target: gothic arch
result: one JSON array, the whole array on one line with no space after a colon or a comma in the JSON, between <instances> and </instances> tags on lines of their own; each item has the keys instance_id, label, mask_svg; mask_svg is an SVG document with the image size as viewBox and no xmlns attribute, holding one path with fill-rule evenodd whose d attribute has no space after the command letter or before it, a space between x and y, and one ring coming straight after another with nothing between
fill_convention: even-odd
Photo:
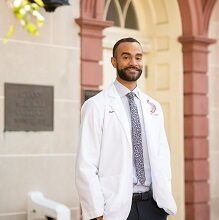
<instances>
[{"instance_id":1,"label":"gothic arch","mask_svg":"<svg viewBox=\"0 0 219 220\"><path fill-rule=\"evenodd\" d=\"M178 2L181 14L183 30L183 35L191 35L191 34L195 35L206 36L207 38L209 21L211 14L212 10L215 4L216 0L202 0L204 1L196 0L192 1L186 0L178 0Z\"/></svg>"}]
</instances>

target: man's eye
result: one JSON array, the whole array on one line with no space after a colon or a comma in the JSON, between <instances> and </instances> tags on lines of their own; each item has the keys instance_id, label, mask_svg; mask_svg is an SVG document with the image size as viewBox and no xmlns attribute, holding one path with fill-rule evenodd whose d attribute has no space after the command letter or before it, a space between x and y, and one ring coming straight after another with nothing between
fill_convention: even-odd
<instances>
[{"instance_id":1,"label":"man's eye","mask_svg":"<svg viewBox=\"0 0 219 220\"><path fill-rule=\"evenodd\" d=\"M136 57L136 60L141 61L142 59L142 57Z\"/></svg>"}]
</instances>

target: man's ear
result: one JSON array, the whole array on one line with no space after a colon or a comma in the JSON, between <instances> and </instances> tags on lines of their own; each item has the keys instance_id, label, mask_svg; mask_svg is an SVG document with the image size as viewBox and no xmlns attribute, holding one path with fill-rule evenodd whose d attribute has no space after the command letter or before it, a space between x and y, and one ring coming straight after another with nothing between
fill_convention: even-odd
<instances>
[{"instance_id":1,"label":"man's ear","mask_svg":"<svg viewBox=\"0 0 219 220\"><path fill-rule=\"evenodd\" d=\"M115 57L111 57L111 62L114 68L118 67L117 66L116 58Z\"/></svg>"}]
</instances>

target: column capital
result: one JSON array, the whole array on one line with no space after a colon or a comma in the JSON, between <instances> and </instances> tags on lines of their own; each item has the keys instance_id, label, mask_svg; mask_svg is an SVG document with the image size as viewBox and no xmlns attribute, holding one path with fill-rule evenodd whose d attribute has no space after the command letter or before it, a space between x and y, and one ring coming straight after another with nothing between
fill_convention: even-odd
<instances>
[{"instance_id":1,"label":"column capital","mask_svg":"<svg viewBox=\"0 0 219 220\"><path fill-rule=\"evenodd\" d=\"M96 37L103 37L102 32L102 30L113 25L113 21L99 20L91 18L78 18L74 20L76 21L76 22L81 28L81 30L80 35L84 35Z\"/></svg>"},{"instance_id":2,"label":"column capital","mask_svg":"<svg viewBox=\"0 0 219 220\"><path fill-rule=\"evenodd\" d=\"M208 69L208 49L209 45L210 45L216 42L216 40L214 39L209 38L205 36L196 35L184 35L178 38L179 42L181 42L183 47L182 47L184 63L184 73L189 74L193 74L202 73L206 74Z\"/></svg>"},{"instance_id":3,"label":"column capital","mask_svg":"<svg viewBox=\"0 0 219 220\"><path fill-rule=\"evenodd\" d=\"M199 44L208 46L208 45L216 43L216 39L209 38L205 36L201 36L197 35L198 36L190 35L183 35L178 38L179 42L181 42L183 45L188 44Z\"/></svg>"}]
</instances>

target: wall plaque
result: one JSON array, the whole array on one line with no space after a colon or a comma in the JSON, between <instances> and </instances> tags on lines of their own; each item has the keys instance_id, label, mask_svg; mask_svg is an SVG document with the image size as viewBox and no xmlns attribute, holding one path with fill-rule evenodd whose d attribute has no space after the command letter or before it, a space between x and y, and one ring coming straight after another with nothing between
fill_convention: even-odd
<instances>
[{"instance_id":1,"label":"wall plaque","mask_svg":"<svg viewBox=\"0 0 219 220\"><path fill-rule=\"evenodd\" d=\"M54 94L53 96L54 90L52 86L31 85L21 84L5 83L5 106L4 110L5 114L5 131L53 131L53 124Z\"/></svg>"}]
</instances>

